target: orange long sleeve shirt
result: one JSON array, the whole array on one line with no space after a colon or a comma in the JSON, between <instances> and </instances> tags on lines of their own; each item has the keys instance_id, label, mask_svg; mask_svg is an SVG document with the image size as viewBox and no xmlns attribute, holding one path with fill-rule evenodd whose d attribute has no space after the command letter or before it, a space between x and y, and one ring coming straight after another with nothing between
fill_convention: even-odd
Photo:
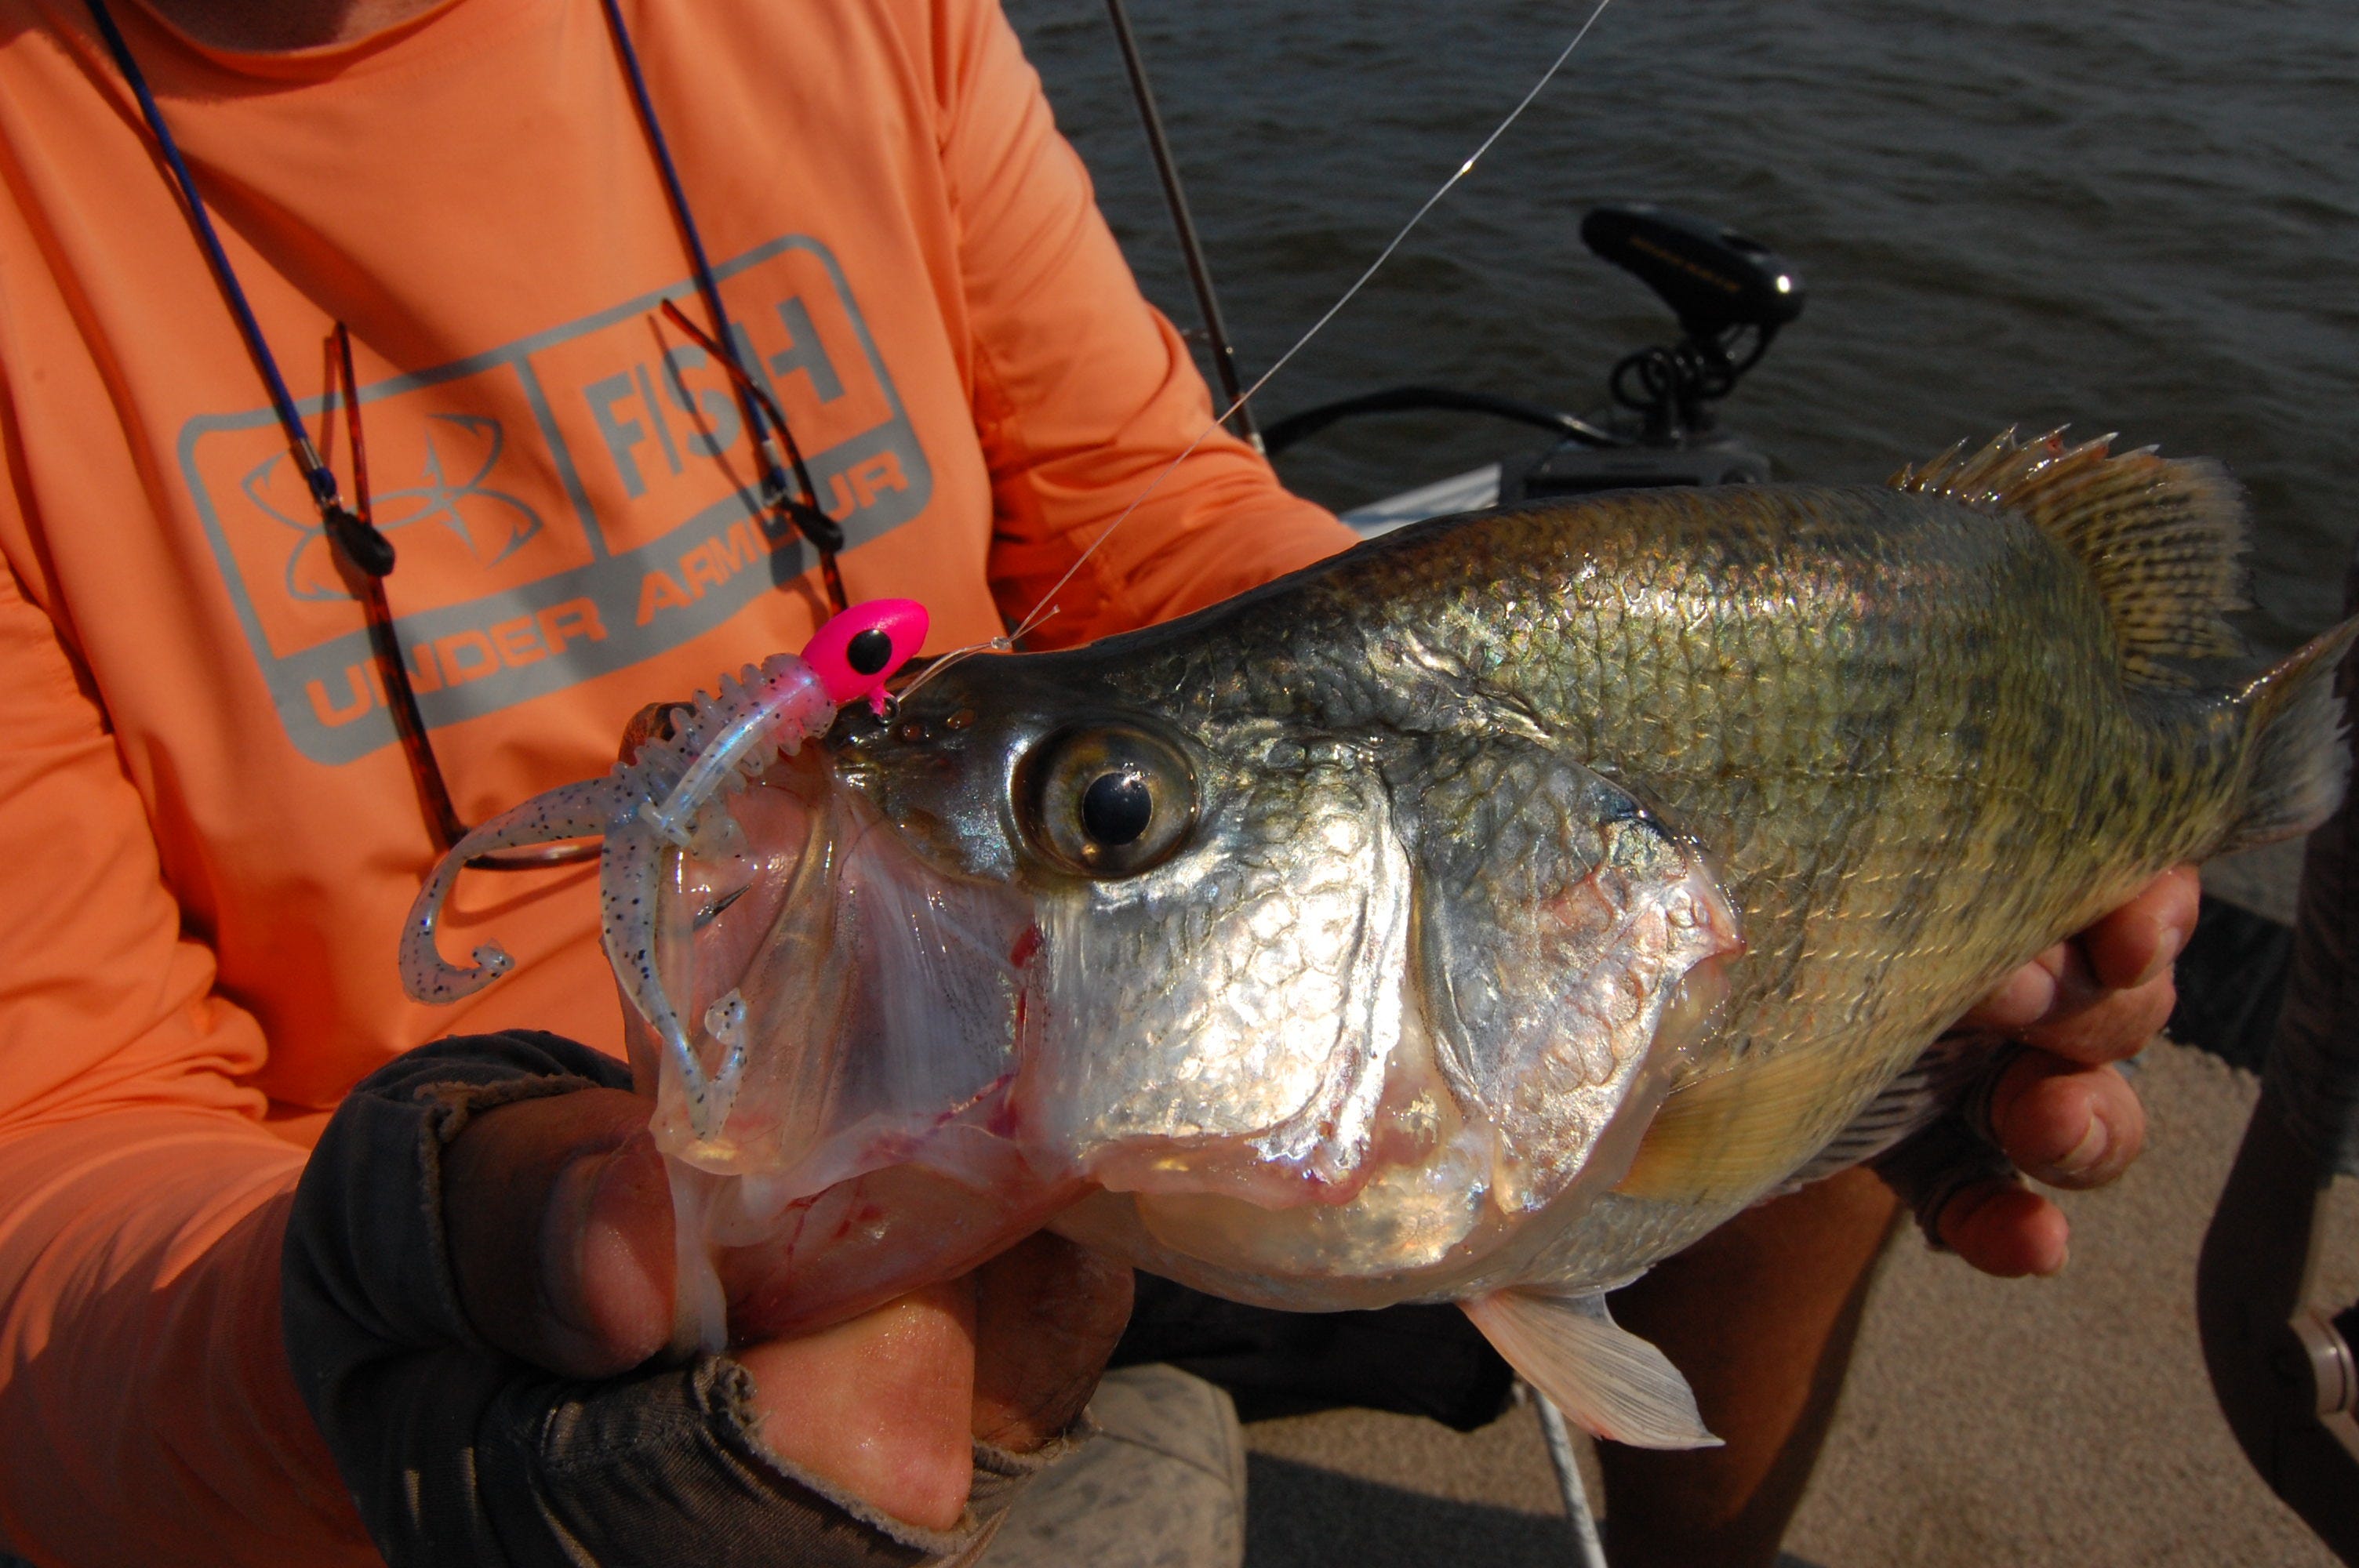
<instances>
[{"instance_id":1,"label":"orange long sleeve shirt","mask_svg":"<svg viewBox=\"0 0 2359 1568\"><path fill-rule=\"evenodd\" d=\"M620 1048L588 868L465 880L445 941L457 953L495 930L519 970L458 1009L407 1001L392 963L397 930L435 854L363 639L298 471L127 89L74 0L0 0L0 1546L44 1563L324 1563L373 1558L277 1348L277 1242L309 1137L352 1082L395 1054L442 1033L533 1025ZM333 467L350 476L321 350L332 322L353 330L375 511L400 553L387 587L414 681L460 812L472 822L552 784L601 772L630 712L807 636L821 610L798 545L772 547L747 510L748 446L719 369L654 314L664 297L697 314L685 254L605 29L592 0L458 0L355 45L259 57L207 50L125 0L116 11L214 210L236 271ZM993 0L626 0L625 9L730 309L853 542L842 567L853 595L922 599L941 647L979 640L1025 608L1209 421L1208 398L1174 333L1140 298ZM1063 642L1186 611L1331 551L1349 537L1234 441L1214 436L1086 566L1047 630Z\"/></svg>"}]
</instances>

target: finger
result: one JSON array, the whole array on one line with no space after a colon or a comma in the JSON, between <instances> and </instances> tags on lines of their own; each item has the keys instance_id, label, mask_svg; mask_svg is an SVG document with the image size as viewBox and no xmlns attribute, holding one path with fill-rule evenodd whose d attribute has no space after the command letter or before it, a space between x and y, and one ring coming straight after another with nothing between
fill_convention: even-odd
<instances>
[{"instance_id":1,"label":"finger","mask_svg":"<svg viewBox=\"0 0 2359 1568\"><path fill-rule=\"evenodd\" d=\"M2054 1009L2051 1019L2017 1031L2018 1039L2040 1050L2091 1066L2135 1055L2164 1027L2174 1008L2176 997L2174 977L2167 971L2133 989L2098 992L2083 1003Z\"/></svg>"},{"instance_id":2,"label":"finger","mask_svg":"<svg viewBox=\"0 0 2359 1568\"><path fill-rule=\"evenodd\" d=\"M2019 967L1960 1020L1957 1028L2012 1033L2049 1017L2056 1011L2072 954L2065 944L2056 944Z\"/></svg>"},{"instance_id":3,"label":"finger","mask_svg":"<svg viewBox=\"0 0 2359 1568\"><path fill-rule=\"evenodd\" d=\"M2141 1152L2146 1133L2146 1116L2136 1094L2120 1074L2109 1066L2090 1067L2033 1051L2012 1062L1992 1089L1987 1115L1992 1135L2010 1160L2029 1175L2050 1185L2080 1189L2100 1186L2117 1178Z\"/></svg>"},{"instance_id":4,"label":"finger","mask_svg":"<svg viewBox=\"0 0 2359 1568\"><path fill-rule=\"evenodd\" d=\"M897 1518L929 1530L955 1528L965 1508L973 1473L971 1424L974 1398L975 1287L972 1277L924 1287L857 1318L802 1336L739 1347L732 1354L755 1378L754 1403L766 1444L778 1455Z\"/></svg>"},{"instance_id":5,"label":"finger","mask_svg":"<svg viewBox=\"0 0 2359 1568\"><path fill-rule=\"evenodd\" d=\"M1042 1231L979 1269L973 1436L1018 1454L1037 1449L1068 1427L1086 1405L1128 1320L1133 1292L1132 1271L1084 1248Z\"/></svg>"},{"instance_id":6,"label":"finger","mask_svg":"<svg viewBox=\"0 0 2359 1568\"><path fill-rule=\"evenodd\" d=\"M2003 1278L2056 1274L2065 1266L2069 1253L2069 1227L2063 1213L2052 1202L2017 1184L1988 1180L1962 1188L1944 1206L1936 1228L1945 1245L1976 1270Z\"/></svg>"},{"instance_id":7,"label":"finger","mask_svg":"<svg viewBox=\"0 0 2359 1568\"><path fill-rule=\"evenodd\" d=\"M2090 1065L2123 1059L2137 1053L2167 1022L2175 1002L2175 983L2169 968L2128 989L2107 989L2099 982L2080 947L2059 944L2021 968L1962 1021L1960 1027L2005 1033L2044 1049Z\"/></svg>"},{"instance_id":8,"label":"finger","mask_svg":"<svg viewBox=\"0 0 2359 1568\"><path fill-rule=\"evenodd\" d=\"M515 1102L475 1116L442 1154L442 1218L462 1302L476 1329L499 1348L551 1370L583 1378L608 1377L636 1365L666 1346L671 1336L674 1270L671 1203L660 1158L647 1132L647 1103L626 1090L595 1088Z\"/></svg>"},{"instance_id":9,"label":"finger","mask_svg":"<svg viewBox=\"0 0 2359 1568\"><path fill-rule=\"evenodd\" d=\"M2012 973L1960 1022L1962 1026L2010 1033L2060 1021L2098 1005L2117 991L2141 989L2164 977L2193 930L2200 903L2200 879L2193 867L2176 867L2158 876L2128 901L2069 943L2057 943ZM2114 1051L2116 1057L2136 1048Z\"/></svg>"},{"instance_id":10,"label":"finger","mask_svg":"<svg viewBox=\"0 0 2359 1568\"><path fill-rule=\"evenodd\" d=\"M2097 984L2109 989L2135 989L2163 973L2182 950L2196 924L2200 909L2201 881L2195 867L2180 865L2158 876L2128 902L2093 924L2078 938Z\"/></svg>"}]
</instances>

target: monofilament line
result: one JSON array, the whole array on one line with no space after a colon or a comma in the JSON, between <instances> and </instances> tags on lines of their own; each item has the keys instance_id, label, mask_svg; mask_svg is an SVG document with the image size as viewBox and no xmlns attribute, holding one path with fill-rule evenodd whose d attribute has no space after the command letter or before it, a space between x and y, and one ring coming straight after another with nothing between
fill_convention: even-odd
<instances>
[{"instance_id":1,"label":"monofilament line","mask_svg":"<svg viewBox=\"0 0 2359 1568\"><path fill-rule=\"evenodd\" d=\"M1292 345L1191 440L1077 557L1007 637L1010 643L1020 639L1045 620L1057 596L1105 542L1216 429L1256 395L1351 303L1424 220L1474 168L1519 119L1564 68L1612 1L1598 0L1582 25L1524 96L1460 166L1420 205L1352 285Z\"/></svg>"}]
</instances>

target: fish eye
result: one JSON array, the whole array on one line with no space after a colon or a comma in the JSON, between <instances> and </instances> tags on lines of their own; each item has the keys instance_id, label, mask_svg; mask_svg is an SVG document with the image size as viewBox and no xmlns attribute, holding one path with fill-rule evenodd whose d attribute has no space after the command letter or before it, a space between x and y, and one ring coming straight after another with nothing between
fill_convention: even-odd
<instances>
[{"instance_id":1,"label":"fish eye","mask_svg":"<svg viewBox=\"0 0 2359 1568\"><path fill-rule=\"evenodd\" d=\"M1018 821L1033 847L1068 870L1088 876L1110 879L1132 876L1160 863L1181 846L1195 820L1195 783L1191 768L1175 748L1152 735L1123 725L1062 731L1041 744L1018 770Z\"/></svg>"}]
</instances>

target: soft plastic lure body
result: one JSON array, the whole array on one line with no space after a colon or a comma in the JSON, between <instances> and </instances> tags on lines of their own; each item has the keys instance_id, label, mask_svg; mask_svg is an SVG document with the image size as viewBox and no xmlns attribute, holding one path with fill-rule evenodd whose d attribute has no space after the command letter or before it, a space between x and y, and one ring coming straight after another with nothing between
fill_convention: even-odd
<instances>
[{"instance_id":1,"label":"soft plastic lure body","mask_svg":"<svg viewBox=\"0 0 2359 1568\"><path fill-rule=\"evenodd\" d=\"M665 987L659 958L666 880L696 837L706 806L829 729L842 707L864 699L883 709L886 681L916 654L927 633L928 614L915 600L882 600L857 604L824 624L799 654L777 654L673 710L670 735L647 741L606 776L561 786L531 798L474 829L447 853L418 894L401 941L400 966L407 992L420 1002L450 1003L471 995L513 968L514 959L495 942L476 948L472 965L452 965L439 952L436 938L440 914L460 871L474 858L497 850L576 838L602 837L601 881L603 944L623 989L677 1067L692 1129L699 1139L713 1139L725 1120L745 1065L742 1025L724 997L700 1022L724 1053L718 1065L708 1072Z\"/></svg>"}]
</instances>

